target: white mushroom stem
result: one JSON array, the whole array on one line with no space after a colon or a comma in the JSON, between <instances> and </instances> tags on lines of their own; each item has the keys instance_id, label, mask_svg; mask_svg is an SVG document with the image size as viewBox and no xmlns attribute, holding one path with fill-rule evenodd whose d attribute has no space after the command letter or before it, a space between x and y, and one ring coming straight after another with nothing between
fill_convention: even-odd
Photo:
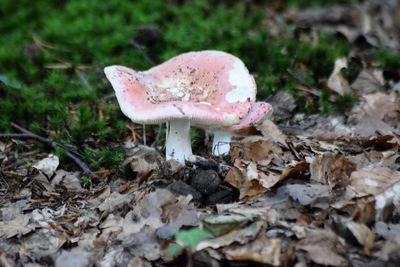
<instances>
[{"instance_id":1,"label":"white mushroom stem","mask_svg":"<svg viewBox=\"0 0 400 267\"><path fill-rule=\"evenodd\" d=\"M190 120L173 120L168 122L167 123L166 150L166 159L168 160L173 159L177 161L183 165L185 164L185 159L188 159L189 156L192 155L191 143L190 134Z\"/></svg>"},{"instance_id":2,"label":"white mushroom stem","mask_svg":"<svg viewBox=\"0 0 400 267\"><path fill-rule=\"evenodd\" d=\"M214 156L219 156L228 154L230 150L230 144L232 136L230 132L222 130L214 130L213 132L214 134L212 148L212 152Z\"/></svg>"}]
</instances>

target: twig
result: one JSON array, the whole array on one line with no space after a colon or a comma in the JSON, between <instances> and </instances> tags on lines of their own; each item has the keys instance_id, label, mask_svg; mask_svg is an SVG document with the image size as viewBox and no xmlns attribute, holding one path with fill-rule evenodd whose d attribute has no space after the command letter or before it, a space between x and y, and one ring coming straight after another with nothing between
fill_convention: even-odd
<instances>
[{"instance_id":1,"label":"twig","mask_svg":"<svg viewBox=\"0 0 400 267\"><path fill-rule=\"evenodd\" d=\"M58 148L62 146L56 142L38 135L30 131L15 123L11 123L11 126L16 129L23 133L21 134L1 134L0 137L9 138L23 138L36 140L41 142L53 148L54 149ZM67 157L69 158L77 164L82 170L83 171L83 175L87 175L92 177L96 177L96 174L91 170L89 166L70 151L66 150L65 152Z\"/></svg>"},{"instance_id":2,"label":"twig","mask_svg":"<svg viewBox=\"0 0 400 267\"><path fill-rule=\"evenodd\" d=\"M321 93L307 82L305 80L298 76L289 69L286 69L287 73L291 76L298 82L304 86L308 88L309 89L303 88L298 88L298 89L311 94L318 97L322 94Z\"/></svg>"}]
</instances>

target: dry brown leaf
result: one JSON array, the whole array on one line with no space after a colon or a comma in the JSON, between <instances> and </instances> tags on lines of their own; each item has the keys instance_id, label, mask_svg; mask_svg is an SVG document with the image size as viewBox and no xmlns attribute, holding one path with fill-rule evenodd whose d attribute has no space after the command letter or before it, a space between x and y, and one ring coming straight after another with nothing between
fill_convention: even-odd
<instances>
[{"instance_id":1,"label":"dry brown leaf","mask_svg":"<svg viewBox=\"0 0 400 267\"><path fill-rule=\"evenodd\" d=\"M16 236L16 235L21 236L31 232L32 231L36 228L36 225L31 223L30 220L32 216L31 214L20 214L15 216L15 218L9 221L4 220L0 221L0 238L3 238L7 239Z\"/></svg>"},{"instance_id":2,"label":"dry brown leaf","mask_svg":"<svg viewBox=\"0 0 400 267\"><path fill-rule=\"evenodd\" d=\"M157 235L161 238L165 239L170 238L183 226L196 226L199 222L197 211L193 203L190 203L193 197L189 195L187 196L181 196L177 197L177 201L168 203L163 207L162 219L167 222L165 226L160 227L157 231Z\"/></svg>"},{"instance_id":3,"label":"dry brown leaf","mask_svg":"<svg viewBox=\"0 0 400 267\"><path fill-rule=\"evenodd\" d=\"M59 164L59 159L56 155L50 154L47 157L39 161L32 166L34 168L40 171L41 172L49 178L54 174Z\"/></svg>"},{"instance_id":4,"label":"dry brown leaf","mask_svg":"<svg viewBox=\"0 0 400 267\"><path fill-rule=\"evenodd\" d=\"M362 197L370 195L375 196L383 192L400 181L400 172L392 170L386 167L375 167L377 168L370 169L366 168L359 170L353 172L350 177L350 183L346 190L346 194L347 198Z\"/></svg>"},{"instance_id":5,"label":"dry brown leaf","mask_svg":"<svg viewBox=\"0 0 400 267\"><path fill-rule=\"evenodd\" d=\"M123 225L123 231L120 235L120 238L125 238L128 236L139 232L146 226L150 227L154 231L159 228L166 224L162 217L163 211L163 207L172 203L176 202L176 198L169 190L163 189L159 189L145 196L139 203L137 203L133 210L132 210L126 214Z\"/></svg>"},{"instance_id":6,"label":"dry brown leaf","mask_svg":"<svg viewBox=\"0 0 400 267\"><path fill-rule=\"evenodd\" d=\"M117 192L113 192L110 196L103 201L98 207L99 210L108 213L121 208L129 203L134 199L135 195L134 193L122 194L121 194Z\"/></svg>"},{"instance_id":7,"label":"dry brown leaf","mask_svg":"<svg viewBox=\"0 0 400 267\"><path fill-rule=\"evenodd\" d=\"M375 119L370 116L369 116L366 112L355 127L355 131L354 132L358 135L362 137L368 137L378 134L376 133L383 134L391 134L395 132L396 132L395 129L381 120Z\"/></svg>"},{"instance_id":8,"label":"dry brown leaf","mask_svg":"<svg viewBox=\"0 0 400 267\"><path fill-rule=\"evenodd\" d=\"M362 96L368 94L374 93L379 91L382 90L384 83L384 79L382 70L376 69L363 69L358 75L355 81L351 84L351 88L355 91L358 96Z\"/></svg>"},{"instance_id":9,"label":"dry brown leaf","mask_svg":"<svg viewBox=\"0 0 400 267\"><path fill-rule=\"evenodd\" d=\"M160 164L164 162L164 159L156 149L149 147L140 145L136 145L131 142L127 141L124 146L128 149L127 158L124 160L123 165L129 165L133 172L137 173L139 181L146 179L152 172L158 170L160 166Z\"/></svg>"},{"instance_id":10,"label":"dry brown leaf","mask_svg":"<svg viewBox=\"0 0 400 267\"><path fill-rule=\"evenodd\" d=\"M270 120L264 120L262 123L257 125L256 127L262 134L266 139L276 143L279 143L283 145L287 146L286 142L287 138L288 137L284 134L282 132L276 124Z\"/></svg>"},{"instance_id":11,"label":"dry brown leaf","mask_svg":"<svg viewBox=\"0 0 400 267\"><path fill-rule=\"evenodd\" d=\"M351 172L356 169L356 165L347 159L339 155L336 155L332 153L325 153L314 158L314 159L310 165L311 180L313 180L323 184L328 184L332 189L338 186L343 187L347 185Z\"/></svg>"},{"instance_id":12,"label":"dry brown leaf","mask_svg":"<svg viewBox=\"0 0 400 267\"><path fill-rule=\"evenodd\" d=\"M327 82L327 84L328 88L329 88L337 93L342 96L350 93L350 89L348 81L342 76L341 71L343 68L347 68L347 59L345 58L338 58L337 60L336 58L334 69L329 78Z\"/></svg>"},{"instance_id":13,"label":"dry brown leaf","mask_svg":"<svg viewBox=\"0 0 400 267\"><path fill-rule=\"evenodd\" d=\"M55 176L50 184L54 187L53 188L57 185L61 185L66 187L68 191L73 192L77 192L82 190L82 187L80 183L80 172L70 172L63 170L57 170Z\"/></svg>"},{"instance_id":14,"label":"dry brown leaf","mask_svg":"<svg viewBox=\"0 0 400 267\"><path fill-rule=\"evenodd\" d=\"M215 249L227 246L236 242L240 244L245 244L254 239L260 232L265 226L265 222L261 221L257 221L246 227L241 229L234 230L222 236L215 238L202 241L197 245L196 250L197 251L207 248L213 248Z\"/></svg>"},{"instance_id":15,"label":"dry brown leaf","mask_svg":"<svg viewBox=\"0 0 400 267\"><path fill-rule=\"evenodd\" d=\"M375 239L375 235L374 232L372 232L370 228L364 224L357 223L352 221L347 221L346 226L354 236L360 244L364 246L365 247L369 247L373 244Z\"/></svg>"},{"instance_id":16,"label":"dry brown leaf","mask_svg":"<svg viewBox=\"0 0 400 267\"><path fill-rule=\"evenodd\" d=\"M262 186L259 182L258 180L249 180L246 176L245 171L241 171L239 168L233 167L229 170L229 171L224 180L236 188L240 191L240 194L239 199L244 199L242 198L254 196L265 192L268 190Z\"/></svg>"},{"instance_id":17,"label":"dry brown leaf","mask_svg":"<svg viewBox=\"0 0 400 267\"><path fill-rule=\"evenodd\" d=\"M345 251L343 245L335 234L328 229L319 230L308 230L306 238L302 240L298 243L296 247L307 252L312 261L318 264L330 266L348 266L348 261L340 254L344 254Z\"/></svg>"},{"instance_id":18,"label":"dry brown leaf","mask_svg":"<svg viewBox=\"0 0 400 267\"><path fill-rule=\"evenodd\" d=\"M394 92L389 95L381 92L377 92L372 94L364 95L365 103L363 107L365 111L371 118L385 121L390 120L396 120L398 115L397 115L400 110L399 104L396 98L396 94Z\"/></svg>"},{"instance_id":19,"label":"dry brown leaf","mask_svg":"<svg viewBox=\"0 0 400 267\"><path fill-rule=\"evenodd\" d=\"M261 234L260 237L249 243L241 246L240 245L236 245L228 247L223 250L226 256L229 260L240 261L251 261L270 265L275 266L281 266L281 259L280 261L281 254L281 239L269 239L263 234Z\"/></svg>"}]
</instances>

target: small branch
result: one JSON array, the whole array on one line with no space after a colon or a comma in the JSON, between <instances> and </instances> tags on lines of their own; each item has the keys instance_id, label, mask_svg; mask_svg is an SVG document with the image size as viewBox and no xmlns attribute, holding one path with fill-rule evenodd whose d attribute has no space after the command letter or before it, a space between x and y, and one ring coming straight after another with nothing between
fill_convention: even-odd
<instances>
[{"instance_id":1,"label":"small branch","mask_svg":"<svg viewBox=\"0 0 400 267\"><path fill-rule=\"evenodd\" d=\"M286 72L298 82L304 86L308 88L309 89L303 88L296 88L298 89L311 94L318 97L322 94L317 90L317 89L312 86L302 78L298 76L289 69L287 69Z\"/></svg>"},{"instance_id":2,"label":"small branch","mask_svg":"<svg viewBox=\"0 0 400 267\"><path fill-rule=\"evenodd\" d=\"M56 142L38 135L26 129L15 123L11 123L12 127L23 133L21 134L1 134L0 137L7 138L33 139L41 142L55 149L62 146ZM82 170L83 171L83 175L87 175L93 177L97 176L96 175L85 162L84 162L71 152L67 150L66 151L66 156L76 163Z\"/></svg>"}]
</instances>

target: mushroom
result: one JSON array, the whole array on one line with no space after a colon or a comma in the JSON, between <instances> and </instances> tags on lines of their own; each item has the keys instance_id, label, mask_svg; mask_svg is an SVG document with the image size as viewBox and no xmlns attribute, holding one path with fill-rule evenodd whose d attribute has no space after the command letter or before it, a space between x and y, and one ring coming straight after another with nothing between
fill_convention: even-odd
<instances>
[{"instance_id":1,"label":"mushroom","mask_svg":"<svg viewBox=\"0 0 400 267\"><path fill-rule=\"evenodd\" d=\"M261 123L265 120L271 115L273 110L272 106L268 103L264 102L255 102L252 106L248 114L239 124L214 130L213 132L214 134L212 147L212 151L213 155L217 156L224 155L228 153L230 149L230 142L233 135L238 135L246 129L257 124Z\"/></svg>"},{"instance_id":2,"label":"mushroom","mask_svg":"<svg viewBox=\"0 0 400 267\"><path fill-rule=\"evenodd\" d=\"M105 68L105 73L114 88L118 102L123 113L134 122L145 124L157 124L167 122L166 159L174 159L183 164L188 157L192 154L190 138L190 127L191 123L211 128L229 127L240 123L247 114L255 100L256 88L254 80L241 60L230 54L218 51L201 51L184 53L146 71L136 71L126 67L114 65Z\"/></svg>"}]
</instances>

